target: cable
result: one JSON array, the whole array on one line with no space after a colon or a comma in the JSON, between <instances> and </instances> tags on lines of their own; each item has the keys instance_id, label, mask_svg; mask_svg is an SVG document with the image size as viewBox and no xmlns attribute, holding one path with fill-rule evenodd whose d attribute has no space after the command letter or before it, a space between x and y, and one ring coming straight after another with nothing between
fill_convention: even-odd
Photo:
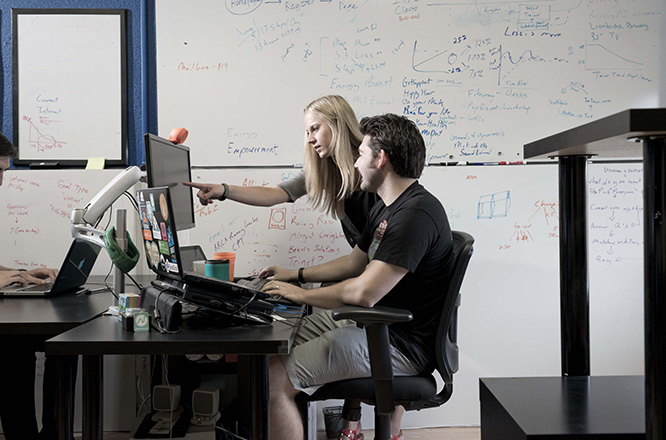
<instances>
[{"instance_id":1,"label":"cable","mask_svg":"<svg viewBox=\"0 0 666 440\"><path fill-rule=\"evenodd\" d=\"M115 298L117 300L119 300L119 297L113 288L114 287L109 286L107 282L110 275L114 267L113 262L110 267L108 272L103 281L105 286L112 294Z\"/></svg>"},{"instance_id":2,"label":"cable","mask_svg":"<svg viewBox=\"0 0 666 440\"><path fill-rule=\"evenodd\" d=\"M215 425L215 428L220 430L233 437L242 440L249 440L245 438L235 434L227 429L220 425Z\"/></svg>"},{"instance_id":3,"label":"cable","mask_svg":"<svg viewBox=\"0 0 666 440\"><path fill-rule=\"evenodd\" d=\"M150 324L161 333L164 334L176 334L178 333L183 329L179 327L177 330L168 330L162 326L161 319L161 314L158 307L158 302L161 295L170 289L164 288L166 289L160 289L155 301L153 313L153 319Z\"/></svg>"},{"instance_id":4,"label":"cable","mask_svg":"<svg viewBox=\"0 0 666 440\"><path fill-rule=\"evenodd\" d=\"M140 405L138 409L137 410L137 414L141 415L141 411L148 400L149 399L151 398L152 394L150 393L146 396L143 395L142 384L141 385L143 375L141 374L137 376L137 381L136 385L139 396L142 400ZM149 407L147 411L150 411Z\"/></svg>"},{"instance_id":5,"label":"cable","mask_svg":"<svg viewBox=\"0 0 666 440\"><path fill-rule=\"evenodd\" d=\"M140 212L139 208L138 203L133 195L128 191L124 191L123 194L125 196L129 199L133 207L138 214Z\"/></svg>"},{"instance_id":6,"label":"cable","mask_svg":"<svg viewBox=\"0 0 666 440\"><path fill-rule=\"evenodd\" d=\"M144 286L138 283L129 273L125 273L125 274L135 285L135 286L141 290Z\"/></svg>"},{"instance_id":7,"label":"cable","mask_svg":"<svg viewBox=\"0 0 666 440\"><path fill-rule=\"evenodd\" d=\"M292 306L284 304L275 304L274 307L274 312L290 313L294 313L303 314L304 312L303 308L299 306Z\"/></svg>"},{"instance_id":8,"label":"cable","mask_svg":"<svg viewBox=\"0 0 666 440\"><path fill-rule=\"evenodd\" d=\"M251 298L243 305L238 309L233 312L232 314L243 312L255 299L257 295L256 291Z\"/></svg>"}]
</instances>

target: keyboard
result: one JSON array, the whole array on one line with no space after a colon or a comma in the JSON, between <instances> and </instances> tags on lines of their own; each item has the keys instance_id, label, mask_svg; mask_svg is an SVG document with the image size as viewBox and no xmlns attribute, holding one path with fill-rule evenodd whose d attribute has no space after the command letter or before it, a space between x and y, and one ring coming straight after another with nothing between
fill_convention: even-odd
<instances>
[{"instance_id":1,"label":"keyboard","mask_svg":"<svg viewBox=\"0 0 666 440\"><path fill-rule=\"evenodd\" d=\"M255 290L261 290L264 286L269 280L266 278L253 277L248 279L241 279L237 281L237 284L241 285L248 288Z\"/></svg>"},{"instance_id":2,"label":"keyboard","mask_svg":"<svg viewBox=\"0 0 666 440\"><path fill-rule=\"evenodd\" d=\"M22 292L46 292L52 289L52 283L47 283L45 284L38 284L26 286L26 287L19 290Z\"/></svg>"}]
</instances>

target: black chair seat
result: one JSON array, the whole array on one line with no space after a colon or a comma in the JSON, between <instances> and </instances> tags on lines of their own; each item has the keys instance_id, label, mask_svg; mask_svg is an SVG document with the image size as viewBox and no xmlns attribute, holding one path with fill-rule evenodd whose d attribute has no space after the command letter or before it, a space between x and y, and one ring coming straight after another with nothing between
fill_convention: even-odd
<instances>
[{"instance_id":1,"label":"black chair seat","mask_svg":"<svg viewBox=\"0 0 666 440\"><path fill-rule=\"evenodd\" d=\"M332 399L356 399L365 402L375 402L375 384L373 378L361 378L338 381L330 383L323 386L310 396L302 396L303 400L312 401L318 401ZM407 401L405 402L417 401L421 401L433 399L437 393L436 379L430 374L426 376L396 376L393 380L393 395L396 402Z\"/></svg>"}]
</instances>

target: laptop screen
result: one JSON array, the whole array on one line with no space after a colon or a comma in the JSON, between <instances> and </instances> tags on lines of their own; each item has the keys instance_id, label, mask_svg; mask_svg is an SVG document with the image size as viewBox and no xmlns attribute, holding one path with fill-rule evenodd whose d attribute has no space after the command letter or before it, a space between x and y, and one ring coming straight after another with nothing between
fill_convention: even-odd
<instances>
[{"instance_id":1,"label":"laptop screen","mask_svg":"<svg viewBox=\"0 0 666 440\"><path fill-rule=\"evenodd\" d=\"M97 246L84 241L75 239L72 243L65 259L53 284L52 294L58 293L79 287L86 283L99 253L100 248Z\"/></svg>"},{"instance_id":2,"label":"laptop screen","mask_svg":"<svg viewBox=\"0 0 666 440\"><path fill-rule=\"evenodd\" d=\"M178 246L177 236L169 188L165 187L142 189L137 191L137 197L139 205L145 254L148 266L159 275L182 281L183 273L183 268Z\"/></svg>"}]
</instances>

